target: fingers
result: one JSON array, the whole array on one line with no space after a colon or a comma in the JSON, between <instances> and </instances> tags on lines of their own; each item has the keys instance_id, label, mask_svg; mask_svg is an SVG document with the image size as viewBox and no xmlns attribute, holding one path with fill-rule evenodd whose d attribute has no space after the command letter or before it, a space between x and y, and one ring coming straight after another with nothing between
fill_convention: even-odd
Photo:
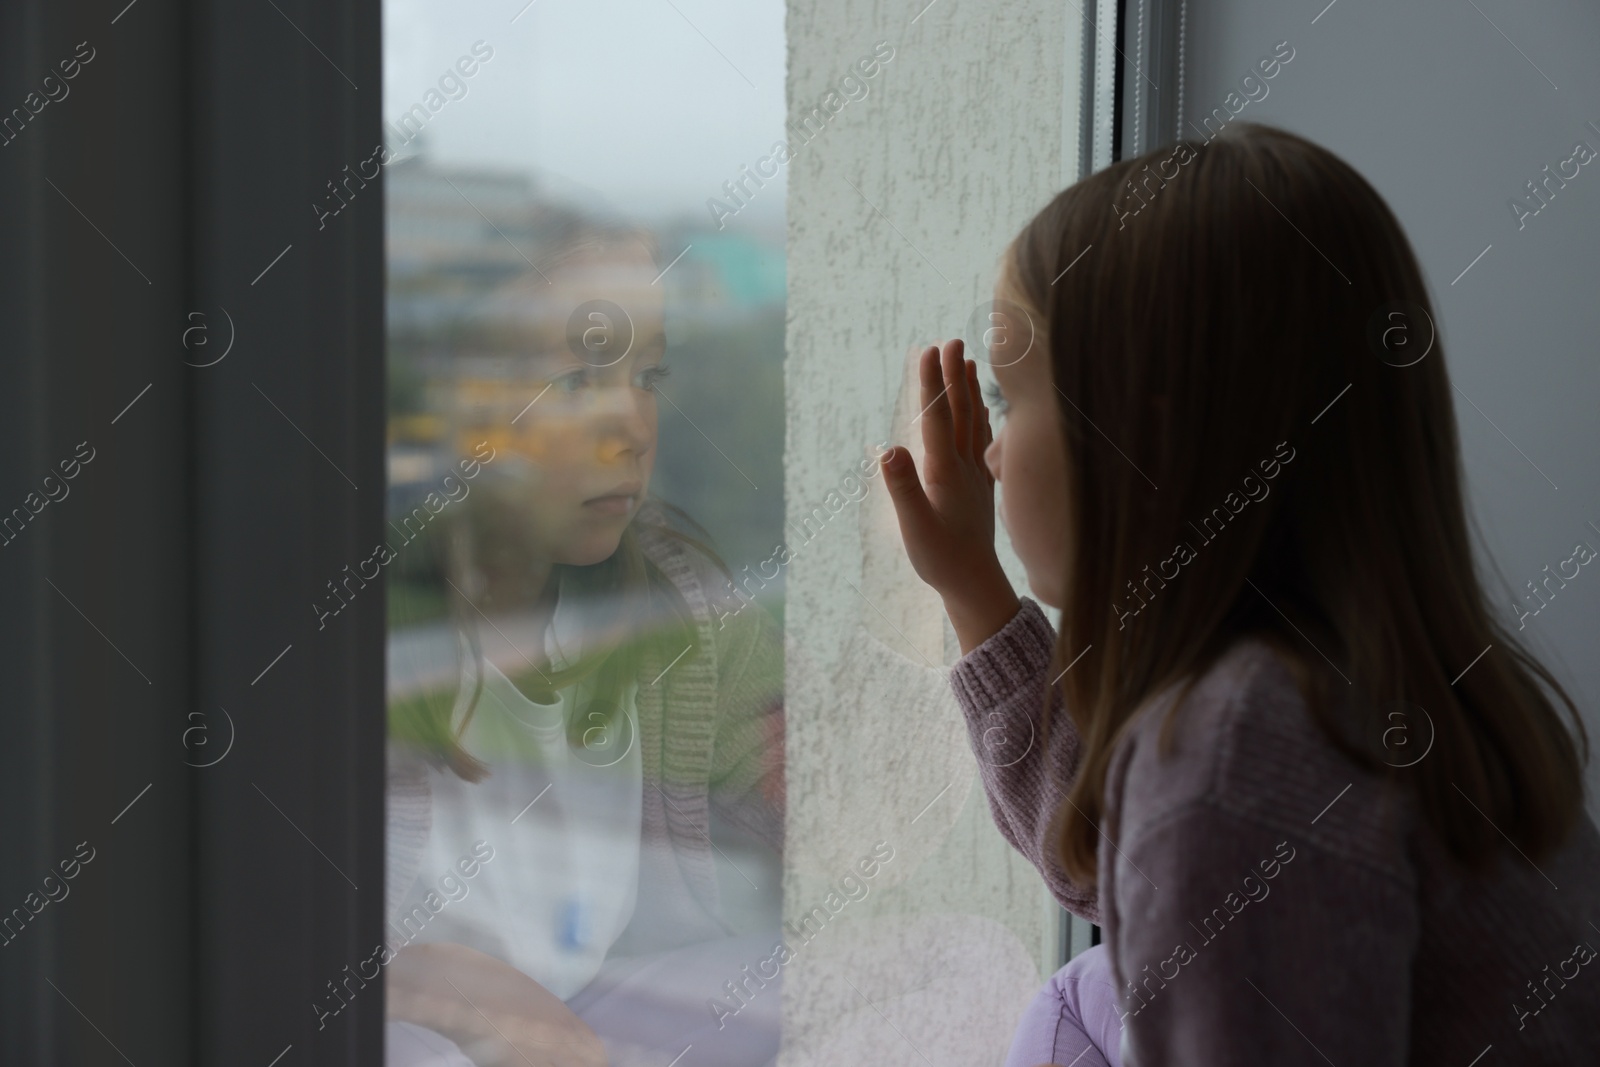
<instances>
[{"instance_id":1,"label":"fingers","mask_svg":"<svg viewBox=\"0 0 1600 1067\"><path fill-rule=\"evenodd\" d=\"M986 404L982 402L981 393L977 393L979 398L977 408L978 415L974 443L974 459L987 478L992 482L993 477L988 465L987 452L994 439L990 413ZM976 390L976 365L972 370L975 392Z\"/></svg>"},{"instance_id":2,"label":"fingers","mask_svg":"<svg viewBox=\"0 0 1600 1067\"><path fill-rule=\"evenodd\" d=\"M958 456L969 458L972 438L972 402L969 390L969 381L962 340L953 339L945 343L941 357L941 370L949 401L952 427L951 439L953 448Z\"/></svg>"},{"instance_id":3,"label":"fingers","mask_svg":"<svg viewBox=\"0 0 1600 1067\"><path fill-rule=\"evenodd\" d=\"M917 534L928 529L937 522L937 518L922 486L914 463L909 452L900 445L884 454L881 462L884 481L898 519L903 541L909 546L917 542Z\"/></svg>"},{"instance_id":4,"label":"fingers","mask_svg":"<svg viewBox=\"0 0 1600 1067\"><path fill-rule=\"evenodd\" d=\"M964 358L964 341L952 339L940 347L930 345L922 350L917 367L923 408L912 422L922 421L925 455L937 463L946 458L966 459L983 467L985 450L993 439L989 412L983 400L976 362Z\"/></svg>"},{"instance_id":5,"label":"fingers","mask_svg":"<svg viewBox=\"0 0 1600 1067\"><path fill-rule=\"evenodd\" d=\"M921 388L921 411L917 418L921 421L925 456L942 456L947 454L952 445L952 432L948 391L943 379L939 349L932 345L923 351L919 367Z\"/></svg>"},{"instance_id":6,"label":"fingers","mask_svg":"<svg viewBox=\"0 0 1600 1067\"><path fill-rule=\"evenodd\" d=\"M925 453L930 456L949 455L980 463L988 441L980 439L987 425L987 412L982 400L975 361L964 359L964 342L953 338L940 349L932 345L922 351L919 370L923 407L917 418L923 422L923 438Z\"/></svg>"},{"instance_id":7,"label":"fingers","mask_svg":"<svg viewBox=\"0 0 1600 1067\"><path fill-rule=\"evenodd\" d=\"M982 466L984 453L990 440L988 410L983 400L976 362L969 360L966 364L967 387L972 407L972 458Z\"/></svg>"}]
</instances>

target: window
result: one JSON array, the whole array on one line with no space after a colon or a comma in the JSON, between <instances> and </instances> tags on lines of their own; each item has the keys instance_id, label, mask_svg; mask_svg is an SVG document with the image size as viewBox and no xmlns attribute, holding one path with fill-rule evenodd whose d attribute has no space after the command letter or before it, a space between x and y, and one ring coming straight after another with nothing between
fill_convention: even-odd
<instances>
[{"instance_id":1,"label":"window","mask_svg":"<svg viewBox=\"0 0 1600 1067\"><path fill-rule=\"evenodd\" d=\"M993 256L1018 224L1079 168L1083 19L1039 3L1025 14L1051 27L989 80L981 104L920 60L991 16L938 7L886 29L851 13L822 29L773 2L753 5L614 3L470 12L437 0L389 0L385 7L389 422L388 915L389 1062L495 1062L550 1039L614 1063L756 1064L784 1054L823 1062L902 1061L935 1044L963 1063L1003 1051L1016 1010L1061 959L1065 917L991 825L964 728L940 669L955 658L936 605L895 554L871 445L910 430L899 386L906 345L959 334L993 288ZM987 207L961 224L954 197L970 185ZM1060 86L1060 106L1022 108L1043 83Z\"/></svg>"}]
</instances>

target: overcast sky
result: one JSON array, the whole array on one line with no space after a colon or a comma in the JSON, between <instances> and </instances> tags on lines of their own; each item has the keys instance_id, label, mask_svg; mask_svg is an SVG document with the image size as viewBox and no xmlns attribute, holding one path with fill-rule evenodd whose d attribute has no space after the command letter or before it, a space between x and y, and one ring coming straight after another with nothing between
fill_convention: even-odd
<instances>
[{"instance_id":1,"label":"overcast sky","mask_svg":"<svg viewBox=\"0 0 1600 1067\"><path fill-rule=\"evenodd\" d=\"M384 0L384 116L391 124L438 85L440 76L481 39L493 48L493 56L467 83L467 96L444 104L427 125L428 153L441 162L521 169L537 175L552 194L650 219L693 212L710 222L706 201L745 164L753 165L783 134L784 57L783 4L780 0L536 0L524 10L525 0ZM781 218L786 172L760 188L743 216L769 222Z\"/></svg>"}]
</instances>

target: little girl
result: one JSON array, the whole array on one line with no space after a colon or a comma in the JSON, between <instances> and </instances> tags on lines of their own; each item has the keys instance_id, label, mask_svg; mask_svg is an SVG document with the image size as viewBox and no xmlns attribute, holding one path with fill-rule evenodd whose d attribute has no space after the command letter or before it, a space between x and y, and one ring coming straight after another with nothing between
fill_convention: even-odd
<instances>
[{"instance_id":1,"label":"little girl","mask_svg":"<svg viewBox=\"0 0 1600 1067\"><path fill-rule=\"evenodd\" d=\"M1424 1064L1599 1063L1600 838L1582 803L1587 741L1571 699L1489 605L1472 555L1449 382L1423 277L1397 221L1370 184L1332 153L1285 131L1239 123L1217 138L1117 163L1063 191L1013 239L1003 258L990 348L998 433L959 340L921 354L924 462L920 476L903 446L884 454L883 470L913 567L941 595L963 652L950 681L965 711L995 823L1071 911L1102 926L1104 941L1059 972L1023 1017L1007 1065ZM993 551L995 482L1004 485L1000 513L1037 600L1015 595ZM1021 758L983 759L995 738L1030 739ZM1039 603L1062 609L1059 637Z\"/></svg>"}]
</instances>

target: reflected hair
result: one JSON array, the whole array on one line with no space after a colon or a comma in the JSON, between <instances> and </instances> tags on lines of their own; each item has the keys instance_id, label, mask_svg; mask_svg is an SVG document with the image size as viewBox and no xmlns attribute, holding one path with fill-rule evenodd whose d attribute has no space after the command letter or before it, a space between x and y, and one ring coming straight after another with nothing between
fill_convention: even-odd
<instances>
[{"instance_id":1,"label":"reflected hair","mask_svg":"<svg viewBox=\"0 0 1600 1067\"><path fill-rule=\"evenodd\" d=\"M1066 447L1065 605L1050 677L1087 648L1081 661L1046 690L1041 729L1057 692L1082 740L1076 778L1048 833L1056 858L1073 879L1094 885L1110 756L1138 712L1176 691L1161 733L1163 749L1191 688L1239 638L1258 636L1284 659L1322 734L1359 765L1382 776L1392 798L1410 792L1424 821L1463 869L1486 870L1502 851L1499 831L1535 860L1560 846L1580 815L1588 741L1572 699L1492 610L1473 556L1450 383L1424 278L1398 221L1374 188L1343 160L1299 135L1241 122L1210 141L1190 140L1112 165L1060 192L1013 240L1004 259L1019 294L1043 318ZM1270 494L1240 509L1212 546L1192 526L1284 441L1297 451ZM1378 746L1393 700L1423 708L1433 724L1431 753L1411 766L1395 767ZM1405 366L1383 359L1370 325L1407 304L1407 327L1433 350ZM1116 609L1152 565L1187 540L1198 549L1132 618ZM1065 269L1092 246L1079 270Z\"/></svg>"}]
</instances>

